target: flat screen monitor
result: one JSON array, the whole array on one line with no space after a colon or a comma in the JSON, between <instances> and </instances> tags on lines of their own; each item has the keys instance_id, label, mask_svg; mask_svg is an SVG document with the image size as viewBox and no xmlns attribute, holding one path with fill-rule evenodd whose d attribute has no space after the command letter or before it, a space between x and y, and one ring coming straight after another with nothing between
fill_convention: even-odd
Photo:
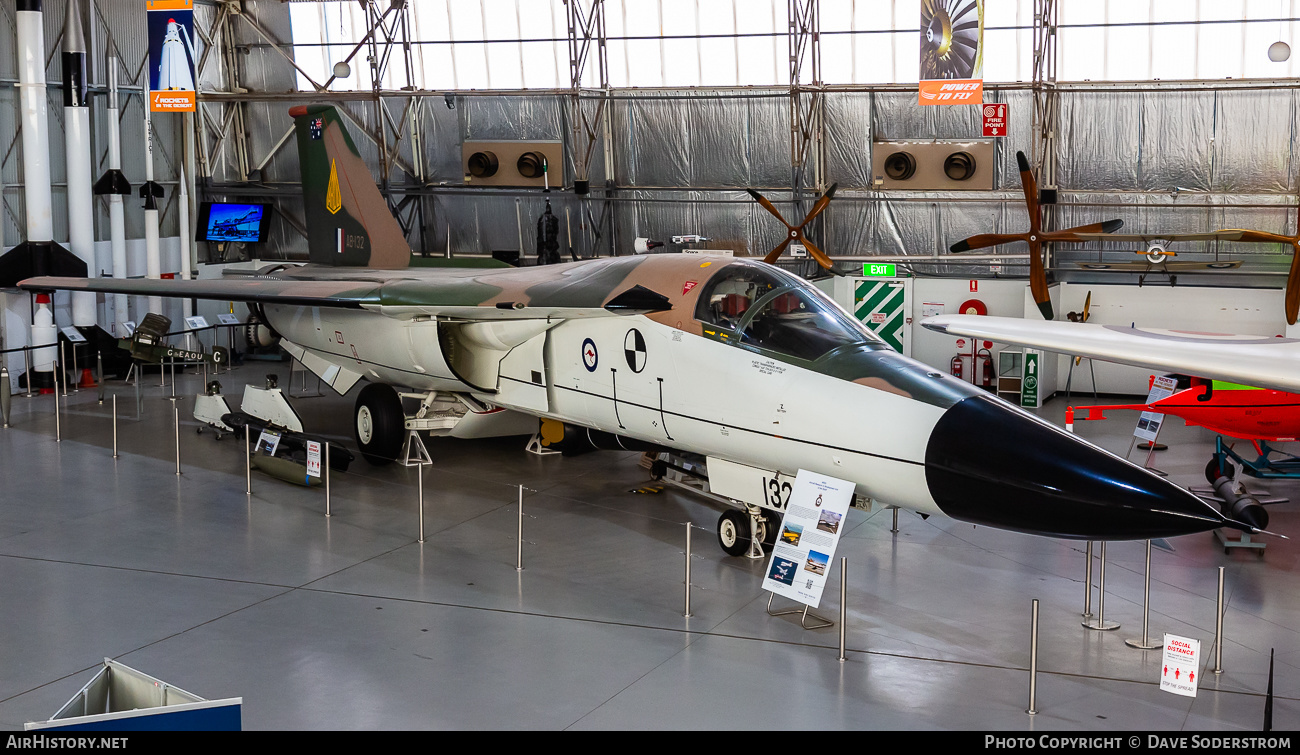
<instances>
[{"instance_id":1,"label":"flat screen monitor","mask_svg":"<svg viewBox=\"0 0 1300 755\"><path fill-rule=\"evenodd\" d=\"M227 242L260 243L266 240L272 205L259 203L215 202L204 202L199 207L196 240L212 242Z\"/></svg>"}]
</instances>

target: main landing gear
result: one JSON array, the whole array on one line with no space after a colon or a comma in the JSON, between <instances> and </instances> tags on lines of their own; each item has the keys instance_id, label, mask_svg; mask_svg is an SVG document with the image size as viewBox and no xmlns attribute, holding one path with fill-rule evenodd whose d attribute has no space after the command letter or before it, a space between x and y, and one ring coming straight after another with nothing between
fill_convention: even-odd
<instances>
[{"instance_id":1,"label":"main landing gear","mask_svg":"<svg viewBox=\"0 0 1300 755\"><path fill-rule=\"evenodd\" d=\"M747 511L731 509L724 512L718 521L717 532L719 545L728 556L750 556L758 558L763 557L763 549L754 547L753 539L756 532L758 542L770 548L775 542L780 522L780 516L754 506L747 506Z\"/></svg>"},{"instance_id":2,"label":"main landing gear","mask_svg":"<svg viewBox=\"0 0 1300 755\"><path fill-rule=\"evenodd\" d=\"M405 427L405 416L400 396L391 386L371 382L362 389L357 399L355 410L354 433L360 452L371 465L381 466L394 462L401 452Z\"/></svg>"}]
</instances>

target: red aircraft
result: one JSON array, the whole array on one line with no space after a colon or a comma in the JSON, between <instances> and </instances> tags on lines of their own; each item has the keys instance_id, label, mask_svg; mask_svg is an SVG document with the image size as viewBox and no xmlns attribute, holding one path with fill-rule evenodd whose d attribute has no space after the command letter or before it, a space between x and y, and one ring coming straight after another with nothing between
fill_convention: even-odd
<instances>
[{"instance_id":1,"label":"red aircraft","mask_svg":"<svg viewBox=\"0 0 1300 755\"><path fill-rule=\"evenodd\" d=\"M1188 425L1203 426L1218 434L1254 441L1294 441L1300 438L1300 394L1251 387L1193 377L1180 379L1180 390L1165 398L1152 403L1093 406L1075 408L1088 411L1080 420L1105 420L1104 410L1119 409L1156 412L1179 417Z\"/></svg>"}]
</instances>

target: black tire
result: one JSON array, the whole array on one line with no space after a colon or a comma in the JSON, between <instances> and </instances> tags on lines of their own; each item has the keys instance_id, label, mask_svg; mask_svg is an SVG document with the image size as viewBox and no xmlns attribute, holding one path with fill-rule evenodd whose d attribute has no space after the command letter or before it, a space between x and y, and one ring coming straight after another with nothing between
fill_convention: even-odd
<instances>
[{"instance_id":1,"label":"black tire","mask_svg":"<svg viewBox=\"0 0 1300 755\"><path fill-rule=\"evenodd\" d=\"M368 462L375 466L383 466L396 460L402 449L405 416L400 397L391 386L372 383L364 387L358 397L354 413L354 435L361 453Z\"/></svg>"},{"instance_id":2,"label":"black tire","mask_svg":"<svg viewBox=\"0 0 1300 755\"><path fill-rule=\"evenodd\" d=\"M1220 474L1231 480L1235 478L1235 469L1232 464L1228 463L1226 457L1221 457L1217 454L1212 456L1205 469L1205 477L1212 486Z\"/></svg>"},{"instance_id":3,"label":"black tire","mask_svg":"<svg viewBox=\"0 0 1300 755\"><path fill-rule=\"evenodd\" d=\"M719 545L728 556L742 556L749 552L750 538L750 528L749 517L742 512L734 510L728 510L721 515L718 524L718 539Z\"/></svg>"}]
</instances>

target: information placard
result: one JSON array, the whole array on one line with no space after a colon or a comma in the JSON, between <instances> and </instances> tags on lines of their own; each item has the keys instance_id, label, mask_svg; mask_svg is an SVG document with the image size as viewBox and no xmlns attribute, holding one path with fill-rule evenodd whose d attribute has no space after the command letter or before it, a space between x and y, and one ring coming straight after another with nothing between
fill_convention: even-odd
<instances>
[{"instance_id":1,"label":"information placard","mask_svg":"<svg viewBox=\"0 0 1300 755\"><path fill-rule=\"evenodd\" d=\"M184 318L187 328L196 330L210 327L205 317L198 315Z\"/></svg>"},{"instance_id":2,"label":"information placard","mask_svg":"<svg viewBox=\"0 0 1300 755\"><path fill-rule=\"evenodd\" d=\"M136 321L124 321L119 324L121 324L127 338L133 336L136 328Z\"/></svg>"},{"instance_id":3,"label":"information placard","mask_svg":"<svg viewBox=\"0 0 1300 755\"><path fill-rule=\"evenodd\" d=\"M1198 683L1197 678L1200 667L1200 641L1165 633L1163 654L1160 673L1160 689L1178 695L1195 697Z\"/></svg>"},{"instance_id":4,"label":"information placard","mask_svg":"<svg viewBox=\"0 0 1300 755\"><path fill-rule=\"evenodd\" d=\"M306 445L307 451L307 473L309 477L321 477L321 443L316 441L307 441Z\"/></svg>"},{"instance_id":5,"label":"information placard","mask_svg":"<svg viewBox=\"0 0 1300 755\"><path fill-rule=\"evenodd\" d=\"M223 325L236 326L241 325L239 318L233 314L223 313L218 315L219 323Z\"/></svg>"},{"instance_id":6,"label":"information placard","mask_svg":"<svg viewBox=\"0 0 1300 755\"><path fill-rule=\"evenodd\" d=\"M281 438L280 433L269 429L262 431L259 437L256 450L264 452L268 456L274 456Z\"/></svg>"},{"instance_id":7,"label":"information placard","mask_svg":"<svg viewBox=\"0 0 1300 755\"><path fill-rule=\"evenodd\" d=\"M855 489L855 483L799 469L762 585L764 589L815 608L819 604L833 557Z\"/></svg>"},{"instance_id":8,"label":"information placard","mask_svg":"<svg viewBox=\"0 0 1300 755\"><path fill-rule=\"evenodd\" d=\"M73 326L66 326L60 329L61 331L68 341L76 343L86 342L85 337Z\"/></svg>"},{"instance_id":9,"label":"information placard","mask_svg":"<svg viewBox=\"0 0 1300 755\"><path fill-rule=\"evenodd\" d=\"M1161 413L1143 411L1140 415L1133 435L1148 442L1155 442L1156 438L1165 415ZM1169 375L1154 378L1146 403L1150 405L1172 395L1177 390L1177 380Z\"/></svg>"}]
</instances>

